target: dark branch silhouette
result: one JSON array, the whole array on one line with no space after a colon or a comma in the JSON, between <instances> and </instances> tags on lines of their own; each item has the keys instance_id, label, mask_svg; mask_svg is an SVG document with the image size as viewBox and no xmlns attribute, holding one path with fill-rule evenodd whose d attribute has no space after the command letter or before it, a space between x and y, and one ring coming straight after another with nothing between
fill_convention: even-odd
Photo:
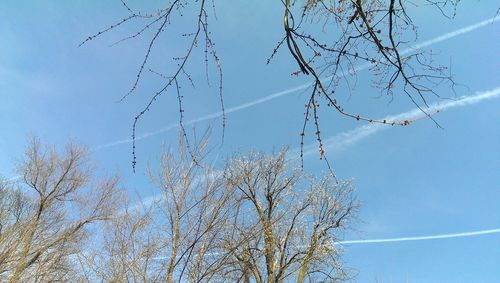
<instances>
[{"instance_id":1,"label":"dark branch silhouette","mask_svg":"<svg viewBox=\"0 0 500 283\"><path fill-rule=\"evenodd\" d=\"M305 107L304 120L301 133L301 158L303 158L304 138L308 130L309 122L313 121L313 131L317 141L320 158L325 160L330 168L322 140L320 128L320 105L323 104L344 116L360 121L398 126L408 126L412 120L392 121L377 119L345 109L336 95L341 89L341 83L346 83L348 92L352 90L348 76L355 77L356 69L355 65L359 63L368 64L374 87L392 99L395 95L405 95L422 113L422 117L415 119L429 118L439 127L439 123L432 117L435 113L427 111L429 97L440 97L436 90L439 85L446 83L455 86L449 67L439 65L434 62L431 52L412 51L402 50L417 38L417 26L413 23L411 12L406 5L414 5L410 1L398 0L308 0L304 3L293 0L281 0L284 9L283 22L284 34L267 60L268 65L279 50L286 47L291 59L297 64L299 71L291 73L297 76L301 74L312 78L311 91ZM186 132L183 122L184 112L180 88L181 80L187 80L191 85L195 85L187 69L187 63L195 51L204 52L204 61L207 82L210 86L209 73L209 61L213 62L218 74L218 92L223 115L222 121L223 137L226 123L223 94L223 75L221 61L217 54L208 24L210 18L216 19L215 1L211 2L212 12L208 12L206 1L172 0L165 7L153 13L145 13L135 10L124 0L119 0L129 14L121 20L84 40L80 46L133 20L146 22L143 26L128 36L116 41L113 45L144 36L147 30L152 30L143 58L130 89L119 101L122 101L134 93L140 83L158 39L171 24L177 20L176 14L192 16L194 25L182 36L189 39L183 56L172 58L175 67L173 71L162 76L163 82L162 86L148 98L142 110L138 112L133 121L132 130L132 164L135 171L136 159L136 132L139 120L149 111L160 96L171 90L177 95L179 106L179 125L188 145ZM424 0L423 5L435 7L445 18L454 18L459 0ZM318 31L324 32L318 36Z\"/></svg>"},{"instance_id":2,"label":"dark branch silhouette","mask_svg":"<svg viewBox=\"0 0 500 283\"><path fill-rule=\"evenodd\" d=\"M345 68L350 74L355 73L355 63L369 63L376 87L380 88L382 92L391 97L398 93L404 94L421 111L423 116L429 118L439 127L438 123L427 110L428 93L440 97L434 88L445 82L455 84L447 67L433 64L431 55L420 52L404 54L400 51L407 42L404 38L410 33L416 34L416 27L413 23L402 0L392 0L388 1L370 0L333 1L309 0L303 6L295 7L296 1L284 0L284 36L268 60L268 64L286 41L288 51L296 62L300 71L293 73L295 75L303 74L313 78L312 88L306 107L304 122L301 133L301 158L303 159L304 140L308 124L312 119L314 131L318 145L320 158L325 160L330 168L322 140L319 121L319 106L321 101L325 102L328 108L332 108L342 115L364 122L403 126L411 124L412 120L390 121L369 117L345 110L335 97L340 81L346 78ZM428 4L437 7L445 17L454 17L457 1L424 1ZM322 37L313 35L318 29L318 22L325 25L334 26L339 34L335 39L322 41ZM328 79L321 78L321 74L329 74ZM293 15L301 13L298 17Z\"/></svg>"}]
</instances>

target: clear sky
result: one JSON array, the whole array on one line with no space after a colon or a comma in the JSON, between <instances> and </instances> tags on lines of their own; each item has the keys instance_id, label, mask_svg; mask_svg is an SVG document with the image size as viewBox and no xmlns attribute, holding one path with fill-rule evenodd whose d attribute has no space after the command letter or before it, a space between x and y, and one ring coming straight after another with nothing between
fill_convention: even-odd
<instances>
[{"instance_id":1,"label":"clear sky","mask_svg":"<svg viewBox=\"0 0 500 283\"><path fill-rule=\"evenodd\" d=\"M21 156L27 135L37 134L45 143L63 145L71 138L96 150L91 155L108 171L118 170L131 194L147 197L155 193L144 174L148 161L153 165L163 146L176 143L176 128L154 133L178 122L178 110L174 93L163 96L139 124L138 135L156 133L138 141L138 171L132 174L130 137L133 118L161 82L153 74L148 74L135 93L122 103L115 103L131 86L147 43L141 39L110 47L114 41L133 31L134 23L79 48L79 41L127 15L119 1L28 1L4 0L0 14L0 173L5 177L14 176L13 163ZM436 52L438 61L446 63L451 61L455 80L467 86L457 88L457 96L482 95L480 99L470 99L459 105L448 100L436 101L445 111L435 116L444 129L438 129L431 121L423 120L404 128L374 128L358 122L347 120L332 111L321 116L324 138L335 137L329 142L328 156L341 179L353 179L362 207L358 232L345 235L345 240L393 238L449 234L500 228L500 112L499 79L500 21L494 21L430 43L425 48ZM307 93L303 89L275 95L306 83L308 78L289 76L297 67L283 51L270 66L264 63L282 34L280 1L216 1L218 20L210 24L224 68L224 90L226 109L246 105L229 113L224 145L216 148L221 160L232 151L254 149L270 152L282 146L298 147ZM356 244L347 245L344 258L348 266L358 269L357 282L499 282L500 233L466 237L415 241ZM498 7L496 1L463 1L454 20L443 19L436 11L423 8L413 15L415 23L420 26L418 42L424 42L494 17ZM357 83L350 96L340 92L346 107L368 112L376 117L406 113L415 107L402 96L396 95L393 103L371 88L368 73L360 70ZM202 55L196 55L188 68L196 83L195 89L184 84L186 120L202 118L220 110L215 83L215 72L211 73L212 87L206 87ZM173 57L183 51L182 41L166 36L152 58L153 66L160 69L167 68L161 56ZM214 145L220 142L221 119L202 119L195 125L200 131L212 123ZM306 170L318 174L326 169L314 151L306 159ZM190 31L194 24L184 19L181 27L171 33ZM445 97L456 97L450 89L442 88L439 93Z\"/></svg>"}]
</instances>

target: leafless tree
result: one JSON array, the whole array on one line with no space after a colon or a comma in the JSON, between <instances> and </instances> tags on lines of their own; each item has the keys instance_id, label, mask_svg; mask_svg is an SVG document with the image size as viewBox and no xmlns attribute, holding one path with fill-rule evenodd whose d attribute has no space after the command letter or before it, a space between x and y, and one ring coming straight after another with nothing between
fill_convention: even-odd
<instances>
[{"instance_id":1,"label":"leafless tree","mask_svg":"<svg viewBox=\"0 0 500 283\"><path fill-rule=\"evenodd\" d=\"M183 149L188 147L181 136L179 140L179 157L175 158L172 153L167 153L162 156L161 170L157 175L151 174L153 180L163 191L164 198L160 203L161 212L167 220L164 224L166 228L165 232L168 236L166 253L165 254L168 259L167 280L178 282L187 277L192 282L208 281L220 267L226 257L217 255L217 244L232 208L233 192L225 188L221 175L205 162L209 135L205 134L191 149L191 154ZM191 159L194 153L195 159Z\"/></svg>"},{"instance_id":2,"label":"leafless tree","mask_svg":"<svg viewBox=\"0 0 500 283\"><path fill-rule=\"evenodd\" d=\"M222 233L232 209L233 192L225 188L221 174L214 170L205 160L207 152L207 136L194 143L190 150L196 160L191 157L181 133L178 151L165 151L162 156L160 170L150 170L151 180L161 192L159 197L141 207L127 207L109 223L103 234L104 244L93 251L83 255L81 261L85 267L87 281L124 282L206 282L211 280L221 267L227 257L219 252Z\"/></svg>"},{"instance_id":3,"label":"leafless tree","mask_svg":"<svg viewBox=\"0 0 500 283\"><path fill-rule=\"evenodd\" d=\"M283 282L294 279L298 282L323 280L328 282L345 280L351 275L341 261L341 250L337 243L345 230L351 228L356 215L358 204L353 195L353 188L349 182L337 182L331 173L320 179L306 175L300 167L292 168L293 163L287 161L286 150L274 155L253 154L246 156L237 155L228 159L224 170L218 172L206 163L207 136L192 145L191 151L196 155L196 162L191 158L181 133L178 152L167 151L162 155L160 170L150 170L151 180L162 192L154 201L143 201L141 206L125 205L96 237L101 238L102 245L95 245L78 256L85 272L82 281L129 282Z\"/></svg>"},{"instance_id":4,"label":"leafless tree","mask_svg":"<svg viewBox=\"0 0 500 283\"><path fill-rule=\"evenodd\" d=\"M160 282L163 274L162 265L155 261L155 258L160 256L160 239L153 229L153 222L151 210L140 210L130 205L125 199L121 210L116 211L111 220L103 224L99 230L93 235L94 241L89 243L84 250L77 255L82 277L79 279L83 282Z\"/></svg>"},{"instance_id":5,"label":"leafless tree","mask_svg":"<svg viewBox=\"0 0 500 283\"><path fill-rule=\"evenodd\" d=\"M427 102L433 96L439 97L435 87L444 83L454 84L450 70L434 61L432 53L408 49L417 38L417 27L412 20L413 14L425 12L421 6L433 6L444 16L449 18L454 17L459 0L424 0L418 5L411 1L401 0L281 0L283 7L283 25L284 35L268 59L269 64L277 52L284 46L299 69L291 74L295 75L305 75L312 78L310 95L305 104L304 121L301 132L301 148L307 131L312 131L318 143L319 153L327 162L320 129L320 103L340 113L341 115L366 122L405 126L410 124L412 120L390 121L369 117L346 109L342 106L338 94L338 90L349 91L354 87L352 80L356 80L356 63L369 64L373 81L373 86L388 96L404 95L422 111L422 118L429 118L439 125L432 117L433 113L426 110ZM157 91L148 98L143 109L135 117L132 129L133 146L132 151L133 157L132 164L134 169L136 162L136 150L135 139L138 120L150 109L158 98L171 89L177 95L180 115L180 127L187 142L183 121L183 109L181 83L193 84L192 78L187 70L193 53L200 51L204 53L205 70L208 78L209 62L213 63L218 74L219 95L222 111L224 113L222 90L222 66L209 29L209 21L216 19L215 0L207 1L172 0L166 1L162 8L152 13L141 12L139 7L135 8L125 0L119 0L128 14L123 19L87 38L80 45L84 44L106 33L133 21L141 21L140 28L128 36L117 41L116 44L129 40L148 36L146 31L153 31L146 40L149 43L130 90L123 96L122 100L133 93L138 86L146 69L161 76L163 80ZM155 46L168 26L180 21L179 16L193 19L192 24L180 37L188 40L175 40L181 44L186 44L185 53L180 56L171 55L173 68L164 75L162 70L152 70L148 67ZM226 120L223 114L223 130Z\"/></svg>"},{"instance_id":6,"label":"leafless tree","mask_svg":"<svg viewBox=\"0 0 500 283\"><path fill-rule=\"evenodd\" d=\"M222 278L236 282L288 282L292 280L299 282L333 282L345 280L349 277L349 273L340 260L340 249L335 245L344 230L349 228L355 218L358 204L353 195L353 188L349 182L337 182L330 173L320 180L306 175L301 169L292 169L292 164L286 159L286 150L274 155L252 154L245 156L236 157L227 164L224 174L227 188L235 190L238 206L232 212L232 219L224 236L222 249L231 256L224 269L225 273L221 273Z\"/></svg>"},{"instance_id":7,"label":"leafless tree","mask_svg":"<svg viewBox=\"0 0 500 283\"><path fill-rule=\"evenodd\" d=\"M24 158L19 164L17 171L23 179L14 183L0 182L0 282L45 282L74 281L79 271L74 268L75 255L81 252L83 243L88 237L89 229L92 224L109 219L116 206L117 177L109 177L95 178L94 167L89 163L86 150L73 144L68 145L64 153L59 153L53 149L43 147L38 140L34 139L26 150Z\"/></svg>"}]
</instances>

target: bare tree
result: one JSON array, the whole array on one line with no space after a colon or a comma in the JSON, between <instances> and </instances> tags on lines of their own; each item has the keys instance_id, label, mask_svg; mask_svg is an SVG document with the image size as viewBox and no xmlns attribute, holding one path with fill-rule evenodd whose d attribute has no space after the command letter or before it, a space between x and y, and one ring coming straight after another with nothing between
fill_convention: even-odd
<instances>
[{"instance_id":1,"label":"bare tree","mask_svg":"<svg viewBox=\"0 0 500 283\"><path fill-rule=\"evenodd\" d=\"M88 245L84 251L78 255L82 275L81 280L87 282L160 282L164 276L163 265L156 260L160 255L160 241L159 234L152 228L154 228L151 208L147 210L141 210L129 205L125 199L123 210L117 211L109 222L104 223L103 227L94 236L95 241L92 245Z\"/></svg>"},{"instance_id":2,"label":"bare tree","mask_svg":"<svg viewBox=\"0 0 500 283\"><path fill-rule=\"evenodd\" d=\"M307 131L312 131L317 141L320 157L326 159L320 128L320 103L347 117L371 123L406 126L411 124L412 120L390 121L371 117L345 109L341 104L338 94L339 90L351 91L356 79L356 65L360 63L370 65L373 87L392 98L396 95L404 95L422 111L422 118L429 118L439 125L432 117L433 113L426 110L427 102L432 96L439 97L436 89L440 84L449 83L453 86L454 82L448 67L436 64L431 53L408 49L417 38L417 27L412 20L413 14L427 12L421 7L430 6L434 7L445 17L450 18L455 16L458 0L424 0L421 6L409 1L397 0L281 0L284 9L283 22L284 35L266 62L271 62L275 54L284 46L299 69L291 73L297 76L301 74L312 78L311 90L306 105L304 121L301 132L301 148ZM218 90L223 116L223 130L225 125L225 120L222 90L222 65L214 44L209 27L209 21L216 19L215 0L207 1L171 0L153 13L142 12L139 7L134 7L125 0L119 0L128 14L123 19L87 38L80 45L84 44L106 33L133 21L142 22L141 27L130 35L117 41L115 45L129 40L147 36L147 31L153 31L149 37L145 40L149 43L131 87L121 100L132 94L137 88L146 70L161 76L163 80L157 91L148 98L143 109L135 117L132 128L132 165L135 170L136 158L136 150L135 139L138 120L150 109L158 98L171 89L177 95L180 115L180 127L187 142L183 121L183 107L181 90L181 84L194 84L193 80L188 71L189 63L193 53L199 51L204 53L204 62L208 80L210 62L214 64L218 77ZM153 70L149 68L153 51L167 27L179 21L179 16L192 19L192 26L183 25L186 29L179 37L187 40L175 40L181 44L186 44L185 53L179 56L171 54L173 70L167 71L165 75L161 74L163 70ZM313 125L307 126L311 120Z\"/></svg>"},{"instance_id":3,"label":"bare tree","mask_svg":"<svg viewBox=\"0 0 500 283\"><path fill-rule=\"evenodd\" d=\"M357 211L358 204L353 195L353 188L349 182L338 183L330 173L320 180L304 174L303 170L291 168L292 164L286 159L286 150L274 155L253 154L233 158L226 166L225 175L226 186L236 192L237 208L232 211L232 219L225 234L222 249L231 256L220 278L241 282L287 282L293 280L300 282L307 280L311 282L335 282L347 279L349 274L340 261L340 249L335 245L344 230L350 227Z\"/></svg>"},{"instance_id":4,"label":"bare tree","mask_svg":"<svg viewBox=\"0 0 500 283\"><path fill-rule=\"evenodd\" d=\"M224 260L224 256L217 256L216 247L232 207L232 192L225 189L220 172L215 171L205 160L207 152L206 148L208 144L208 135L204 135L191 149L192 153L188 154L182 135L179 139L179 155L176 159L172 153L165 153L162 157L161 170L156 175L151 174L153 181L162 189L164 197L160 203L161 212L164 216L167 238L165 254L168 263L167 276L167 282L180 282L184 278L188 278L192 282L208 281ZM195 159L191 158L194 153Z\"/></svg>"},{"instance_id":5,"label":"bare tree","mask_svg":"<svg viewBox=\"0 0 500 283\"><path fill-rule=\"evenodd\" d=\"M103 233L104 243L92 252L82 255L81 261L85 267L87 281L124 282L203 282L210 281L224 263L227 256L221 254L219 249L223 231L232 209L233 192L225 188L221 174L213 169L206 161L207 136L194 143L190 149L195 159L189 153L182 134L180 134L178 151L165 151L161 158L160 170L150 170L151 179L161 193L154 201L141 207L127 207L109 223Z\"/></svg>"},{"instance_id":6,"label":"bare tree","mask_svg":"<svg viewBox=\"0 0 500 283\"><path fill-rule=\"evenodd\" d=\"M0 282L51 282L75 280L78 272L74 267L75 255L81 251L83 242L87 239L90 226L95 223L109 219L116 206L115 200L118 178L110 177L94 178L94 170L88 159L86 150L73 144L68 145L65 152L61 154L52 149L42 147L37 139L33 139L17 169L23 180L13 183L1 182L0 190Z\"/></svg>"},{"instance_id":7,"label":"bare tree","mask_svg":"<svg viewBox=\"0 0 500 283\"><path fill-rule=\"evenodd\" d=\"M251 153L247 156L235 156L227 160L224 171L214 170L206 161L207 136L194 143L191 149L196 161L188 154L184 138L180 133L178 154L168 150L162 155L160 170L150 170L151 181L161 190L161 194L152 201L146 201L140 206L130 206L126 201L124 208L110 220L96 237L101 239L102 245L95 245L79 255L84 272L83 281L126 282L285 282L293 279L299 282L324 280L329 282L346 280L351 275L341 261L341 248L336 245L345 230L351 228L358 206L353 194L353 188L349 182L337 182L331 173L320 179L306 175L300 167L292 168L293 162L287 161L286 150L274 155L268 155Z\"/></svg>"}]
</instances>

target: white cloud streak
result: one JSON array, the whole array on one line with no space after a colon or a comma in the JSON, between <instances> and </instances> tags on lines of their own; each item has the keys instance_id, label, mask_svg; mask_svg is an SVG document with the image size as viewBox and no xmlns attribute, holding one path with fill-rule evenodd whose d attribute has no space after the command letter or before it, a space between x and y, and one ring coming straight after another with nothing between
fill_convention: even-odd
<instances>
[{"instance_id":1,"label":"white cloud streak","mask_svg":"<svg viewBox=\"0 0 500 283\"><path fill-rule=\"evenodd\" d=\"M494 229L473 231L457 233L447 234L443 234L424 236L407 237L393 238L369 239L365 240L349 240L341 241L333 243L334 246L343 245L371 244L386 243L402 242L409 241L423 241L445 239L458 238L476 236L500 233L500 228ZM155 260L164 260L166 257L156 257ZM218 255L221 253L210 253L209 256Z\"/></svg>"},{"instance_id":2,"label":"white cloud streak","mask_svg":"<svg viewBox=\"0 0 500 283\"><path fill-rule=\"evenodd\" d=\"M417 44L402 51L401 54L406 54L447 40L465 34L494 23L498 21L500 17L493 17L471 25L449 32L437 37ZM307 83L285 90L271 94L255 100L226 109L225 113L228 114L252 107L295 92L306 89L311 86L311 83ZM154 131L147 132L136 137L136 141L137 141L161 134L179 127L179 123L173 123L165 127ZM222 116L223 112L219 111L186 121L183 125L188 126L197 123L218 118ZM96 146L93 150L96 151L105 148L131 143L132 139L128 138ZM354 68L354 71L361 71L369 68L372 64L362 64ZM328 80L332 78L332 76L322 78L322 80Z\"/></svg>"},{"instance_id":3,"label":"white cloud streak","mask_svg":"<svg viewBox=\"0 0 500 283\"><path fill-rule=\"evenodd\" d=\"M323 140L324 147L327 151L334 150L341 150L346 148L367 137L380 131L393 128L394 127L386 124L376 124L373 123L358 127L352 130L340 133L329 138ZM452 101L448 101L443 103L439 103L431 104L427 109L429 114L437 111L441 112L453 108L466 106L476 104L486 100L492 99L500 97L500 86L493 89L475 94L470 96L465 96ZM394 121L399 121L416 119L423 116L421 109L416 108L415 109L395 115L385 117L380 120L386 120L389 124ZM304 147L304 156L306 157L319 152L317 143L313 143Z\"/></svg>"},{"instance_id":4,"label":"white cloud streak","mask_svg":"<svg viewBox=\"0 0 500 283\"><path fill-rule=\"evenodd\" d=\"M334 243L334 245L342 245L363 244L386 243L400 242L409 241L423 241L430 240L445 239L467 237L483 235L500 233L500 228L496 228L498 229L482 230L465 232L449 234L443 234L424 236L403 237L397 238L385 238L377 239L355 240L347 240Z\"/></svg>"}]
</instances>

